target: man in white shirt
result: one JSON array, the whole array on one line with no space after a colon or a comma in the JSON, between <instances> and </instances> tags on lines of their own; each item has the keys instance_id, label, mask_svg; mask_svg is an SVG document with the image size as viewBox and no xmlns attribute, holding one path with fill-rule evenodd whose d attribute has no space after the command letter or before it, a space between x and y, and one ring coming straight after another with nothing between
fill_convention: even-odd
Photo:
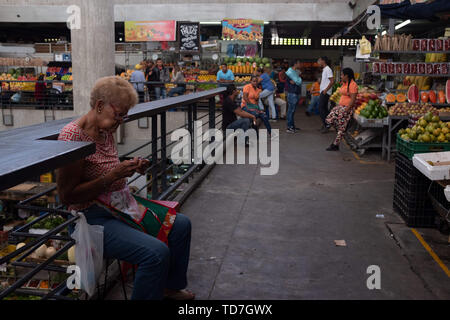
<instances>
[{"instance_id":1,"label":"man in white shirt","mask_svg":"<svg viewBox=\"0 0 450 320\"><path fill-rule=\"evenodd\" d=\"M319 109L320 116L323 124L321 129L320 129L322 133L327 133L329 129L328 128L325 120L329 113L328 106L329 99L332 93L332 87L334 83L334 78L332 70L329 66L330 62L326 56L318 58L318 63L321 68L322 66L322 73L320 86Z\"/></svg>"}]
</instances>

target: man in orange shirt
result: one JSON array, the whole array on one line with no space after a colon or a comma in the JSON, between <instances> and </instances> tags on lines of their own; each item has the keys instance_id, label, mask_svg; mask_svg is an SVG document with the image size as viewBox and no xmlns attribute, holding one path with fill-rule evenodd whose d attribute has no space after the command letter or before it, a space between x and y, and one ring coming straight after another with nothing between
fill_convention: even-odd
<instances>
[{"instance_id":1,"label":"man in orange shirt","mask_svg":"<svg viewBox=\"0 0 450 320\"><path fill-rule=\"evenodd\" d=\"M310 91L311 95L311 100L309 105L305 113L309 118L313 112L313 110L315 114L319 114L318 108L320 95L320 87L321 77L318 77L317 81L312 85L309 91Z\"/></svg>"}]
</instances>

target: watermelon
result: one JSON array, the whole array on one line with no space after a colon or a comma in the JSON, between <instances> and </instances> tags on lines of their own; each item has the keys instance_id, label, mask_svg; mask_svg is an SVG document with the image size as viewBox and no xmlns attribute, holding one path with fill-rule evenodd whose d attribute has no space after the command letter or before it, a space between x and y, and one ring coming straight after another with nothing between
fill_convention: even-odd
<instances>
[{"instance_id":1,"label":"watermelon","mask_svg":"<svg viewBox=\"0 0 450 320\"><path fill-rule=\"evenodd\" d=\"M250 57L249 59L248 57L248 61L251 63L255 62L254 61L254 58Z\"/></svg>"},{"instance_id":2,"label":"watermelon","mask_svg":"<svg viewBox=\"0 0 450 320\"><path fill-rule=\"evenodd\" d=\"M271 61L267 58L265 57L260 61L264 64L267 64Z\"/></svg>"},{"instance_id":3,"label":"watermelon","mask_svg":"<svg viewBox=\"0 0 450 320\"><path fill-rule=\"evenodd\" d=\"M450 105L450 80L447 80L446 83L446 89L445 93L446 95L446 99L447 103L449 103Z\"/></svg>"},{"instance_id":4,"label":"watermelon","mask_svg":"<svg viewBox=\"0 0 450 320\"><path fill-rule=\"evenodd\" d=\"M419 91L416 85L415 86L414 84L410 86L407 93L408 101L412 103L417 103L419 100Z\"/></svg>"}]
</instances>

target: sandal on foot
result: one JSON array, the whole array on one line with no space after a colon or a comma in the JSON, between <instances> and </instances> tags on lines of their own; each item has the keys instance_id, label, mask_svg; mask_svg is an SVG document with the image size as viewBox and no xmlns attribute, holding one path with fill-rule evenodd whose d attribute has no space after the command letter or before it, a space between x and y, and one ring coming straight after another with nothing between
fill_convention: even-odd
<instances>
[{"instance_id":1,"label":"sandal on foot","mask_svg":"<svg viewBox=\"0 0 450 320\"><path fill-rule=\"evenodd\" d=\"M187 300L194 300L195 298L195 294L185 289L181 289L183 290L166 290L165 294L164 295L165 298L171 300L180 300L178 301Z\"/></svg>"}]
</instances>

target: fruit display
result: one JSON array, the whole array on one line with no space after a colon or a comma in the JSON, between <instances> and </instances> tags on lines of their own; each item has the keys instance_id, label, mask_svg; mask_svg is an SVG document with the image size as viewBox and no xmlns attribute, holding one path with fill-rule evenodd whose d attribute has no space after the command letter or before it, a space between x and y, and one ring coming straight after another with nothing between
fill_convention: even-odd
<instances>
[{"instance_id":1,"label":"fruit display","mask_svg":"<svg viewBox=\"0 0 450 320\"><path fill-rule=\"evenodd\" d=\"M241 58L227 57L223 60L228 66L229 69L234 73L240 74L245 73L249 74L254 72L256 68L272 67L271 59L264 57L265 58L253 57L247 57Z\"/></svg>"},{"instance_id":2,"label":"fruit display","mask_svg":"<svg viewBox=\"0 0 450 320\"><path fill-rule=\"evenodd\" d=\"M44 219L34 224L33 224L32 228L39 229L46 229L50 230L55 228L64 222L65 222L64 218L60 216L52 216ZM26 224L32 221L37 217L31 216L26 220Z\"/></svg>"},{"instance_id":3,"label":"fruit display","mask_svg":"<svg viewBox=\"0 0 450 320\"><path fill-rule=\"evenodd\" d=\"M197 81L200 82L216 82L216 76L214 75L204 74L200 74L199 76L198 74Z\"/></svg>"},{"instance_id":4,"label":"fruit display","mask_svg":"<svg viewBox=\"0 0 450 320\"><path fill-rule=\"evenodd\" d=\"M447 80L446 83L446 88L445 95L447 103L450 103L450 80Z\"/></svg>"},{"instance_id":5,"label":"fruit display","mask_svg":"<svg viewBox=\"0 0 450 320\"><path fill-rule=\"evenodd\" d=\"M133 70L128 69L126 72L122 72L120 75L120 77L126 80L130 80L131 75L133 71Z\"/></svg>"},{"instance_id":6,"label":"fruit display","mask_svg":"<svg viewBox=\"0 0 450 320\"><path fill-rule=\"evenodd\" d=\"M16 69L9 69L8 73L4 73L0 75L0 81L4 80L8 82L2 82L2 90L21 91L35 91L35 82L24 82L27 81L36 81L37 77L29 74L25 75L21 75L19 69L15 70ZM15 82L17 81L25 81L23 82Z\"/></svg>"},{"instance_id":7,"label":"fruit display","mask_svg":"<svg viewBox=\"0 0 450 320\"><path fill-rule=\"evenodd\" d=\"M336 90L331 96L329 100L337 104L338 104L341 97L340 88L339 86Z\"/></svg>"},{"instance_id":8,"label":"fruit display","mask_svg":"<svg viewBox=\"0 0 450 320\"><path fill-rule=\"evenodd\" d=\"M401 102L401 103L406 101L406 95L402 93L395 94L389 93L388 95L387 93L386 99L385 97L386 102L392 104L396 102Z\"/></svg>"},{"instance_id":9,"label":"fruit display","mask_svg":"<svg viewBox=\"0 0 450 320\"><path fill-rule=\"evenodd\" d=\"M413 84L413 85L410 86L407 93L408 101L408 102L413 103L417 103L419 100L419 90L417 86Z\"/></svg>"},{"instance_id":10,"label":"fruit display","mask_svg":"<svg viewBox=\"0 0 450 320\"><path fill-rule=\"evenodd\" d=\"M235 78L235 82L239 83L243 83L250 82L251 80L251 76L236 76Z\"/></svg>"},{"instance_id":11,"label":"fruit display","mask_svg":"<svg viewBox=\"0 0 450 320\"><path fill-rule=\"evenodd\" d=\"M416 124L411 128L401 129L399 132L400 137L404 140L408 141L426 143L435 143L433 142L448 143L450 140L450 122L444 122L440 120L439 116L435 115L430 112L428 112L418 120Z\"/></svg>"},{"instance_id":12,"label":"fruit display","mask_svg":"<svg viewBox=\"0 0 450 320\"><path fill-rule=\"evenodd\" d=\"M433 107L433 106L429 104L409 103L397 103L389 109L388 114L392 116L399 116L418 115L422 115L427 113L430 112L436 113L437 109Z\"/></svg>"},{"instance_id":13,"label":"fruit display","mask_svg":"<svg viewBox=\"0 0 450 320\"><path fill-rule=\"evenodd\" d=\"M430 89L432 85L432 78L427 76L406 76L403 80L403 82L397 86L397 90L408 90L411 85L413 84L417 86L419 90L430 90Z\"/></svg>"},{"instance_id":14,"label":"fruit display","mask_svg":"<svg viewBox=\"0 0 450 320\"><path fill-rule=\"evenodd\" d=\"M382 119L388 116L388 112L385 107L381 106L381 101L377 99L378 100L369 100L368 102L364 102L359 108L361 109L357 109L356 113L365 118L370 119Z\"/></svg>"}]
</instances>

